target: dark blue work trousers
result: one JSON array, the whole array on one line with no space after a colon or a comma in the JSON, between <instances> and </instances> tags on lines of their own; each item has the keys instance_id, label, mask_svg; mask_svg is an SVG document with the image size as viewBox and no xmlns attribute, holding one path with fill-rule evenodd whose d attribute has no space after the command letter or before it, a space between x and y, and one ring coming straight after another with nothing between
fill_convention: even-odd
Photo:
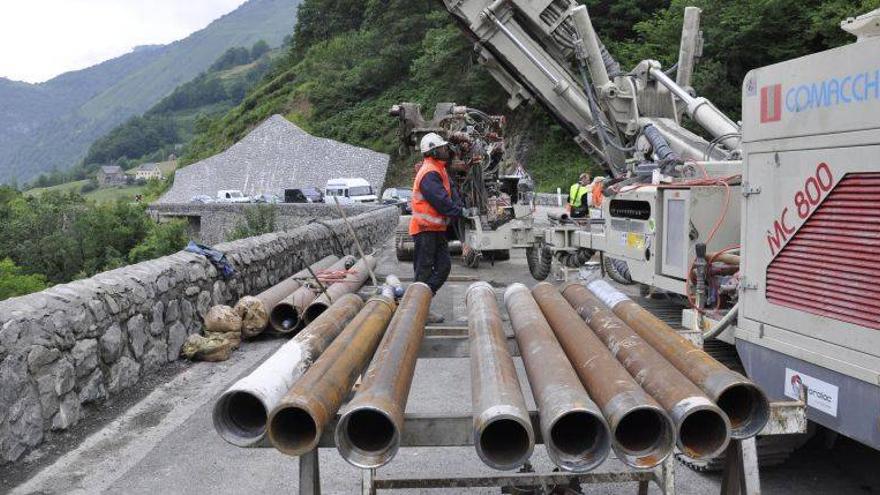
<instances>
[{"instance_id":1,"label":"dark blue work trousers","mask_svg":"<svg viewBox=\"0 0 880 495\"><path fill-rule=\"evenodd\" d=\"M429 231L417 234L413 237L415 246L414 255L414 280L428 285L435 295L447 279L451 270L451 259L448 247L446 232L433 232Z\"/></svg>"}]
</instances>

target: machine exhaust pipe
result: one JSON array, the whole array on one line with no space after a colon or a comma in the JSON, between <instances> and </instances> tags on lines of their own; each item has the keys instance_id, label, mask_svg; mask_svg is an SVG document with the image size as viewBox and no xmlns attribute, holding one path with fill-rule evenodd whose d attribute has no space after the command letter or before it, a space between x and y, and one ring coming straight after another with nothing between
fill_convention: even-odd
<instances>
[{"instance_id":1,"label":"machine exhaust pipe","mask_svg":"<svg viewBox=\"0 0 880 495\"><path fill-rule=\"evenodd\" d=\"M343 458L352 465L362 468L377 468L391 461L398 451L403 425L405 408L433 294L425 283L415 282L408 287L363 378L360 388L344 410L337 424L334 435L337 449Z\"/></svg>"},{"instance_id":2,"label":"machine exhaust pipe","mask_svg":"<svg viewBox=\"0 0 880 495\"><path fill-rule=\"evenodd\" d=\"M613 449L619 458L629 466L640 469L652 468L662 463L673 451L675 432L674 425L668 415L658 403L642 389L562 296L550 283L539 283L532 290L532 294L590 396L598 405L609 424Z\"/></svg>"},{"instance_id":3,"label":"machine exhaust pipe","mask_svg":"<svg viewBox=\"0 0 880 495\"><path fill-rule=\"evenodd\" d=\"M518 283L510 286L503 295L505 303L539 412L541 433L549 455L555 464L566 471L587 472L602 464L610 453L610 435L608 425L596 405L588 395L536 302L526 286Z\"/></svg>"},{"instance_id":4,"label":"machine exhaust pipe","mask_svg":"<svg viewBox=\"0 0 880 495\"><path fill-rule=\"evenodd\" d=\"M731 426L727 415L698 388L634 331L608 309L585 287L579 284L569 284L562 289L563 295L641 386L659 402L669 413L675 426L677 447L686 455L695 459L707 459L716 457L724 451L729 443Z\"/></svg>"},{"instance_id":5,"label":"machine exhaust pipe","mask_svg":"<svg viewBox=\"0 0 880 495\"><path fill-rule=\"evenodd\" d=\"M326 426L335 416L339 408L376 349L396 308L394 301L383 296L375 296L366 302L361 310L307 372L297 381L268 417L268 436L273 446L284 454L298 457L316 448Z\"/></svg>"},{"instance_id":6,"label":"machine exhaust pipe","mask_svg":"<svg viewBox=\"0 0 880 495\"><path fill-rule=\"evenodd\" d=\"M255 296L245 296L235 305L235 310L242 318L242 337L251 338L261 333L267 326L269 322L269 316L272 310L280 301L294 292L302 285L300 280L310 275L308 269L304 269ZM338 261L338 257L332 255L324 258L309 267L314 271L325 269Z\"/></svg>"},{"instance_id":7,"label":"machine exhaust pipe","mask_svg":"<svg viewBox=\"0 0 880 495\"><path fill-rule=\"evenodd\" d=\"M478 282L471 285L466 294L469 333L474 434L474 442L477 454L486 465L498 470L512 470L521 466L530 458L535 442L533 428L514 364L509 352L500 314L493 288L485 282Z\"/></svg>"},{"instance_id":8,"label":"machine exhaust pipe","mask_svg":"<svg viewBox=\"0 0 880 495\"><path fill-rule=\"evenodd\" d=\"M285 344L253 372L237 382L220 396L214 407L212 416L215 429L225 441L240 447L256 446L265 436L269 412L276 406L292 385L313 363L364 305L362 299L356 295L350 294L338 299L332 307L306 328Z\"/></svg>"},{"instance_id":9,"label":"machine exhaust pipe","mask_svg":"<svg viewBox=\"0 0 880 495\"><path fill-rule=\"evenodd\" d=\"M319 293L319 288L302 283L298 288L272 307L269 316L269 324L274 332L285 335L294 333L303 327L305 323L302 316L307 306L315 300ZM346 270L355 264L355 258L351 256L344 256L325 269L330 270ZM311 277L310 273L306 272L302 278Z\"/></svg>"},{"instance_id":10,"label":"machine exhaust pipe","mask_svg":"<svg viewBox=\"0 0 880 495\"><path fill-rule=\"evenodd\" d=\"M588 285L588 289L612 310L614 314L627 324L683 374L696 385L725 412L731 422L731 438L743 439L757 435L765 426L771 416L769 402L764 392L748 378L728 368L694 345L664 322L603 280L596 280Z\"/></svg>"},{"instance_id":11,"label":"machine exhaust pipe","mask_svg":"<svg viewBox=\"0 0 880 495\"><path fill-rule=\"evenodd\" d=\"M348 274L344 280L334 283L327 288L326 292L320 295L312 302L307 307L303 314L303 318L306 325L313 321L322 313L336 300L344 294L356 292L366 281L369 277L369 272L375 268L376 264L376 258L370 255L368 255L361 259L350 269Z\"/></svg>"}]
</instances>

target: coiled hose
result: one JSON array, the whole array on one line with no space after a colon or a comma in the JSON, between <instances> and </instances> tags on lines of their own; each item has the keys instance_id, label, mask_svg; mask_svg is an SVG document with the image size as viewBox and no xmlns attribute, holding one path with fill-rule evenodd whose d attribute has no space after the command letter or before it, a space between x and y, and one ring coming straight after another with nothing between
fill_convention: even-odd
<instances>
[{"instance_id":1,"label":"coiled hose","mask_svg":"<svg viewBox=\"0 0 880 495\"><path fill-rule=\"evenodd\" d=\"M552 260L552 252L542 243L541 243L526 248L526 256L529 270L534 279L538 281L543 281L547 279L551 270Z\"/></svg>"},{"instance_id":2,"label":"coiled hose","mask_svg":"<svg viewBox=\"0 0 880 495\"><path fill-rule=\"evenodd\" d=\"M634 283L631 276L627 263L624 261L604 256L604 268L609 277L616 282L625 285L631 285Z\"/></svg>"}]
</instances>

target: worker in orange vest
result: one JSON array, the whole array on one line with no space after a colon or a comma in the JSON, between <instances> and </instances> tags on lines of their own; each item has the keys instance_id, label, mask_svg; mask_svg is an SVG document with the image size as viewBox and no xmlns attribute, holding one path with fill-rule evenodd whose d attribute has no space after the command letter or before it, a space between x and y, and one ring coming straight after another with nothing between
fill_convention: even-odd
<instances>
[{"instance_id":1,"label":"worker in orange vest","mask_svg":"<svg viewBox=\"0 0 880 495\"><path fill-rule=\"evenodd\" d=\"M414 280L428 285L435 295L445 282L451 270L451 259L448 248L447 231L452 219L463 216L463 211L457 194L452 187L446 167L452 158L449 143L435 133L429 133L422 138L420 146L424 159L416 174L413 186L412 207L412 217L409 228L409 234L414 238ZM442 322L442 316L431 313L428 321L434 323Z\"/></svg>"}]
</instances>

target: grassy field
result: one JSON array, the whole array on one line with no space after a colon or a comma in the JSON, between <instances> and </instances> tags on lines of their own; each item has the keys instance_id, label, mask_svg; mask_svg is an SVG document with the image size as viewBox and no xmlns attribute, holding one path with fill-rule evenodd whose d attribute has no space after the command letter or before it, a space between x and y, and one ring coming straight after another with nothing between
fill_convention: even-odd
<instances>
[{"instance_id":1,"label":"grassy field","mask_svg":"<svg viewBox=\"0 0 880 495\"><path fill-rule=\"evenodd\" d=\"M133 201L138 194L143 194L148 186L141 186L134 185L130 186L122 186L103 188L84 194L85 198L93 200L100 203L116 201L118 199L123 199L129 201ZM61 192L79 191L83 185L89 182L87 179L81 181L71 182L45 188L32 189L25 192L26 195L34 196L52 191Z\"/></svg>"},{"instance_id":2,"label":"grassy field","mask_svg":"<svg viewBox=\"0 0 880 495\"><path fill-rule=\"evenodd\" d=\"M29 196L33 196L41 194L45 192L67 192L74 191L79 192L82 186L89 182L89 179L78 181L70 182L43 188L36 188L25 191L24 194Z\"/></svg>"}]
</instances>

